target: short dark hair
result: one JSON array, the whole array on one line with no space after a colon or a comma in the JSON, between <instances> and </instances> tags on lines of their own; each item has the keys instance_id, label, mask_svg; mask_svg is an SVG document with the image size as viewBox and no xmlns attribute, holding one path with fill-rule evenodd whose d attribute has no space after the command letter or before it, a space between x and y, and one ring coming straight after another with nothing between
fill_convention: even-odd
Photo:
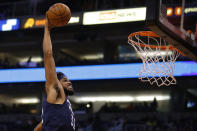
<instances>
[{"instance_id":1,"label":"short dark hair","mask_svg":"<svg viewBox=\"0 0 197 131\"><path fill-rule=\"evenodd\" d=\"M57 73L57 77L59 81L60 80L65 77L66 77L64 73L60 72L55 72Z\"/></svg>"}]
</instances>

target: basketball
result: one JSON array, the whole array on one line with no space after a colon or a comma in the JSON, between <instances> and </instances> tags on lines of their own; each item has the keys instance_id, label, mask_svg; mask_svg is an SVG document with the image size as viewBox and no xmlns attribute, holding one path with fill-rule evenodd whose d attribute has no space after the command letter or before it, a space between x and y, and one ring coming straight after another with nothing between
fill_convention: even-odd
<instances>
[{"instance_id":1,"label":"basketball","mask_svg":"<svg viewBox=\"0 0 197 131\"><path fill-rule=\"evenodd\" d=\"M55 3L57 4L53 4L46 13L47 19L48 17L49 24L50 24L55 27L65 26L69 21L71 17L71 13L69 7L66 5L62 3Z\"/></svg>"}]
</instances>

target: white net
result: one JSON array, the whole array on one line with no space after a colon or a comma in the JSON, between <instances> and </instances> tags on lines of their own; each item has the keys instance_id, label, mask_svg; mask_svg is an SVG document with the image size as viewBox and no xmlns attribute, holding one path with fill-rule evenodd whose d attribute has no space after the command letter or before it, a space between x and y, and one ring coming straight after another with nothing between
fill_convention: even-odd
<instances>
[{"instance_id":1,"label":"white net","mask_svg":"<svg viewBox=\"0 0 197 131\"><path fill-rule=\"evenodd\" d=\"M143 66L140 71L138 75L139 75L139 79L144 82L150 82L151 85L155 84L160 87L161 86L168 86L172 84L176 84L176 80L173 75L174 74L175 62L179 55L180 55L179 51L175 48L168 42L164 39L149 31L142 31L144 32L140 32L132 33L128 38L128 43L133 46L138 56L142 59L143 63Z\"/></svg>"}]
</instances>

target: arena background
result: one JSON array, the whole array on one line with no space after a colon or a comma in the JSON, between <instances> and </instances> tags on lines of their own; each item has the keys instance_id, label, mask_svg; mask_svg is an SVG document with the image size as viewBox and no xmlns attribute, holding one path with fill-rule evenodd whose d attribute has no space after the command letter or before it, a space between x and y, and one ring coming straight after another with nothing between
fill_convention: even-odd
<instances>
[{"instance_id":1,"label":"arena background","mask_svg":"<svg viewBox=\"0 0 197 131\"><path fill-rule=\"evenodd\" d=\"M71 79L76 94L70 98L76 118L77 127L79 131L193 131L197 130L197 117L196 113L197 109L197 92L196 88L197 74L197 63L186 57L180 56L177 61L176 65L175 74L177 80L177 84L169 87L164 86L160 87L140 82L137 75L142 65L141 60L132 47L128 45L128 35L133 32L146 30L150 30L145 25L145 17L137 17L136 13L145 14L146 4L146 0L55 0L51 1L45 0L1 0L0 5L0 108L0 131L30 131L41 121L41 110L42 98L44 94L44 80L43 65L42 42L43 36L44 14L52 4L60 2L66 4L70 7L72 13L72 17L69 23L66 27L56 28L51 31L51 34L57 71L65 71L66 75ZM185 17L184 28L195 33L197 20L197 0L187 0L185 10L192 7L194 10L189 10L185 11ZM181 0L165 0L168 7L171 7L174 11L167 17L175 26L180 26L180 13L175 13L175 8L181 6ZM132 16L132 19L128 19L127 16Z\"/></svg>"}]
</instances>

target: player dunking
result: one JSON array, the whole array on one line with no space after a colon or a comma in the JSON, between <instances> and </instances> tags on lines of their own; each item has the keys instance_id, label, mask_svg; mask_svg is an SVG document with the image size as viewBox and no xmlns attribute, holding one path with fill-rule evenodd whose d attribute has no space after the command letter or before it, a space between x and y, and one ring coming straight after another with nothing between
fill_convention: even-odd
<instances>
[{"instance_id":1,"label":"player dunking","mask_svg":"<svg viewBox=\"0 0 197 131\"><path fill-rule=\"evenodd\" d=\"M50 27L47 19L46 18L46 22L44 30L43 48L44 58L45 74L46 80L45 87L46 91L46 95L43 99L42 110L42 120L37 126L34 130L35 131L75 131L75 122L74 115L72 110L71 105L68 99L68 96L73 94L74 93L71 82L69 80L63 73L59 72L56 73L56 69L52 51L52 45L50 35Z\"/></svg>"}]
</instances>

